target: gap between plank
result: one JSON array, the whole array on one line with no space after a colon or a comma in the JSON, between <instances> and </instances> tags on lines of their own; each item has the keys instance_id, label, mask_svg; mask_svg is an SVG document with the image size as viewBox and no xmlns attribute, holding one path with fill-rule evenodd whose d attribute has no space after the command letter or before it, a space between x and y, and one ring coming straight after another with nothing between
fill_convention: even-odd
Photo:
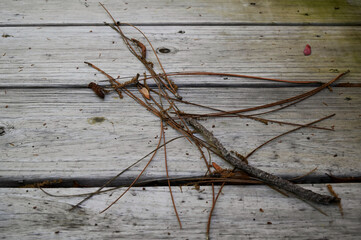
<instances>
[{"instance_id":1,"label":"gap between plank","mask_svg":"<svg viewBox=\"0 0 361 240\"><path fill-rule=\"evenodd\" d=\"M290 23L282 22L278 23L274 22L268 23L257 23L235 22L222 22L212 23L208 22L188 23L174 23L170 22L166 23L145 23L139 22L141 23L129 23L135 26L326 26L330 27L349 26L361 26L361 22L341 23L306 23L308 22L300 23ZM103 23L44 23L40 24L38 23L36 24L0 24L0 27L81 27L88 26L92 27L97 26L107 26Z\"/></svg>"},{"instance_id":2,"label":"gap between plank","mask_svg":"<svg viewBox=\"0 0 361 240\"><path fill-rule=\"evenodd\" d=\"M199 84L195 83L193 84L176 84L180 88L239 88L295 88L299 87L306 88L304 87L313 88L320 86L322 84L302 84L280 83L255 83L233 84L211 83L207 83ZM65 89L72 88L76 89L83 88L88 88L88 84L44 84L40 85L36 84L27 84L5 85L0 85L0 89ZM345 84L340 84L337 83L329 85L332 87L356 88L360 88L361 84L356 83L356 84L349 83ZM157 87L155 84L148 84L148 86L152 88ZM129 86L128 89L134 89L136 86ZM98 83L101 86L107 86L107 84Z\"/></svg>"},{"instance_id":3,"label":"gap between plank","mask_svg":"<svg viewBox=\"0 0 361 240\"><path fill-rule=\"evenodd\" d=\"M46 188L62 188L85 187L100 187L108 181L110 177L84 178L56 178L50 177L48 178L15 179L2 179L0 182L0 188L19 187L29 187L29 186L45 182L54 182L48 186L43 186ZM294 183L299 184L328 184L337 183L325 174L323 175L322 174L315 176L307 176L301 179L293 181ZM172 186L183 186L187 184L191 186L195 184L191 183L197 183L197 180L191 180L194 179L198 179L205 176L204 175L200 176L187 176L174 178L170 178ZM167 178L150 178L141 180L134 187L157 186L168 186ZM120 187L118 186L126 187L130 185L133 180L129 177L125 178L120 178L115 180L110 184L106 187ZM239 184L235 183L227 183L227 185L253 185L255 184L245 183ZM293 176L281 175L283 176L279 176L286 179L291 179L295 177ZM356 183L361 182L358 180L356 180L348 183ZM201 186L210 185L208 184L198 184ZM361 176L356 176L355 179L360 179ZM336 176L339 177L348 177L346 176Z\"/></svg>"}]
</instances>

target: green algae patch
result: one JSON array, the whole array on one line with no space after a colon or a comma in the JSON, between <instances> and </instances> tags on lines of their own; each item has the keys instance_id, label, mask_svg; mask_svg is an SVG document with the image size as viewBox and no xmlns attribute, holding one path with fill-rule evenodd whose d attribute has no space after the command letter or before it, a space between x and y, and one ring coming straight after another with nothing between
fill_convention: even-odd
<instances>
[{"instance_id":1,"label":"green algae patch","mask_svg":"<svg viewBox=\"0 0 361 240\"><path fill-rule=\"evenodd\" d=\"M99 123L99 124L105 121L107 119L104 117L95 117L91 118L88 118L87 120L89 124L93 125Z\"/></svg>"}]
</instances>

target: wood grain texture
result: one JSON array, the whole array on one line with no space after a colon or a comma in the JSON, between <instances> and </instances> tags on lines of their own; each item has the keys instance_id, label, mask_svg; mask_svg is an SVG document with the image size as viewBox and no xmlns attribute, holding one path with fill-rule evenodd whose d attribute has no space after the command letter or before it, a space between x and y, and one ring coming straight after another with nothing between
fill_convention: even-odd
<instances>
[{"instance_id":1,"label":"wood grain texture","mask_svg":"<svg viewBox=\"0 0 361 240\"><path fill-rule=\"evenodd\" d=\"M155 148L159 137L159 120L127 98L120 100L114 93L101 100L86 86L92 81L99 83L105 78L83 63L88 60L115 76L132 78L136 73L143 73L144 69L126 49L117 34L102 22L111 20L95 0L33 1L2 0L0 10L0 134L0 188L0 203L0 239L204 239L208 214L212 203L211 187L202 186L199 192L192 187L172 187L184 229L179 230L167 187L134 188L117 204L104 214L98 213L120 195L124 189L94 197L77 211L69 212L71 206L83 198L56 198L47 196L37 189L10 188L44 180L63 180L63 186L98 186ZM328 81L347 69L352 72L337 82L361 84L361 5L359 0L304 0L300 1L252 0L146 1L142 0L126 1L103 1L117 20L138 24L151 40L156 49L168 49L169 53L158 54L167 72L178 71L202 71L225 72L294 80ZM335 117L316 125L327 127L335 127L335 131L303 129L270 144L254 154L249 160L252 165L287 178L302 175L317 167L317 171L306 178L306 182L321 183L329 180L324 173L340 176L361 176L361 97L361 88L333 88L333 93L326 90L305 101L280 112L266 115L270 119L307 123L336 112ZM287 198L265 186L226 186L217 204L212 221L211 239L359 239L361 220L361 183L333 184L342 201L345 214L342 218L336 206L318 206L329 215L327 217L296 198ZM308 91L311 87L297 87L254 80L225 77L174 77L184 99L228 110L250 107L278 100ZM245 119L228 118L202 121L228 148L246 154L263 142L293 127L256 122ZM195 148L183 138L168 144L170 178L205 175L206 167ZM160 152L140 180L165 179L163 156ZM114 185L126 184L133 180L147 162L142 161L119 179ZM96 188L58 188L55 184L49 191L55 194L72 194L92 191ZM329 194L324 183L304 186L320 194ZM209 112L195 107L179 105L184 112ZM133 29L125 27L124 32L145 42ZM302 54L306 43L312 46L312 54L306 57ZM229 166L213 155L212 160L224 168ZM167 129L167 140L179 135L172 130Z\"/></svg>"},{"instance_id":2,"label":"wood grain texture","mask_svg":"<svg viewBox=\"0 0 361 240\"><path fill-rule=\"evenodd\" d=\"M196 1L190 2L185 0L177 1L168 0L164 1L145 1L141 0L131 1L110 1L106 0L102 2L112 13L117 20L140 24L208 24L212 23L219 24L256 24L360 24L361 20L361 15L360 13L361 5L359 1L355 0L344 1L340 0L330 2L321 0L286 1L267 0L263 1L239 0L234 0L222 1L216 0ZM5 25L14 24L98 24L108 20L108 17L104 11L96 0L87 0L73 1L69 0L61 1L50 1L38 0L29 2L25 2L13 0L4 0L0 12L0 24Z\"/></svg>"},{"instance_id":3,"label":"wood grain texture","mask_svg":"<svg viewBox=\"0 0 361 240\"><path fill-rule=\"evenodd\" d=\"M61 178L66 179L83 180L103 181L113 176L155 148L159 135L159 120L128 98L121 100L114 94L106 96L105 100L100 99L89 89L48 89L8 89L0 91L1 113L0 123L5 133L0 137L1 155L1 168L2 184L16 185L17 181ZM288 177L293 177L304 174L316 167L318 171L309 177L319 179L325 177L325 173L344 175L360 176L360 154L361 130L360 119L361 93L359 88L334 88L333 92L325 90L297 105L280 112L266 115L269 119L289 121L304 124L334 113L337 116L316 125L327 127L334 127L335 131L303 129L284 137L256 152L249 160L251 164L269 172ZM306 88L181 88L180 93L186 100L226 110L245 108L272 102L310 90ZM293 128L276 124L267 125L249 120L236 118L213 119L203 122L230 150L235 150L245 155L267 140ZM204 175L206 168L195 147L183 138L169 144L168 148L170 175L174 177ZM160 153L145 174L145 179L164 177L164 159ZM145 165L144 161L122 176L120 183L129 182L140 170ZM179 104L179 108L183 111L193 113L206 113L210 111ZM167 140L180 136L169 128L167 132ZM224 167L228 166L214 156L212 159Z\"/></svg>"},{"instance_id":4,"label":"wood grain texture","mask_svg":"<svg viewBox=\"0 0 361 240\"><path fill-rule=\"evenodd\" d=\"M361 44L361 27L354 27L258 26L214 26L210 27L200 26L145 26L141 28L151 41L156 49L167 48L170 53L159 53L159 57L167 72L183 71L205 71L234 73L289 80L299 80L328 81L332 79L339 73L349 69L351 73L341 81L344 82L361 83ZM87 66L84 61L90 62L98 66L114 77L122 77L129 76L128 80L137 73L143 73L145 69L126 48L116 32L107 26L98 26L76 27L8 27L0 29L11 37L0 38L0 87L13 86L13 87L82 86L86 87L89 81L100 81L106 78ZM238 85L263 84L276 85L273 83L251 79L239 79L228 77L180 77L173 77L178 84L197 85ZM124 32L130 36L136 38L145 43L144 39L133 29L125 27ZM156 64L156 71L161 71L149 46L147 46L149 59ZM312 48L312 55L304 57L303 50L306 44L310 44Z\"/></svg>"},{"instance_id":5,"label":"wood grain texture","mask_svg":"<svg viewBox=\"0 0 361 240\"><path fill-rule=\"evenodd\" d=\"M150 187L148 188L134 188L115 205L103 214L99 214L108 204L118 196L124 189L94 197L83 205L81 209L69 212L71 205L76 204L82 198L59 198L49 197L37 189L28 189L0 188L0 203L0 236L9 239L111 239L117 238L146 239L205 239L206 225L212 202L212 191L210 187L201 187L200 192L191 187L182 187L182 193L177 186L172 189L184 228L180 230L173 211L167 187ZM226 186L217 203L212 220L210 238L215 239L278 239L282 238L303 239L358 239L361 232L359 227L361 223L360 212L361 184L333 184L334 189L342 199L344 217L341 216L337 206L317 206L325 212L328 216L323 215L319 212L305 203L295 198L287 198L265 186ZM88 192L95 189L78 189L47 189L54 194L76 194ZM326 186L322 184L304 186L310 189L327 194Z\"/></svg>"}]
</instances>

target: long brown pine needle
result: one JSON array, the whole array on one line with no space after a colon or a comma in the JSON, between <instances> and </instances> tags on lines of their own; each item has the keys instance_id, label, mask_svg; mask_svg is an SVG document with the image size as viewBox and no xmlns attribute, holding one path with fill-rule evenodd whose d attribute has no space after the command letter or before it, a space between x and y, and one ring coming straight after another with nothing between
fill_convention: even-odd
<instances>
[{"instance_id":1,"label":"long brown pine needle","mask_svg":"<svg viewBox=\"0 0 361 240\"><path fill-rule=\"evenodd\" d=\"M102 213L109 209L112 206L124 196L138 180L145 171L154 158L157 152L156 150L151 157L146 165L138 175L133 181L127 189L115 200L103 210L99 213ZM159 134L161 135L158 142L157 148L159 147L161 143L162 137L161 133Z\"/></svg>"},{"instance_id":2,"label":"long brown pine needle","mask_svg":"<svg viewBox=\"0 0 361 240\"><path fill-rule=\"evenodd\" d=\"M300 127L295 128L281 134L277 136L270 139L259 146L252 151L244 157L247 159L252 155L258 150L267 144L281 137L296 131L304 127L304 126L300 126ZM336 115L335 114L331 114L331 115L324 117L315 121L309 123L305 125L306 126L308 126L314 124L332 117Z\"/></svg>"},{"instance_id":3,"label":"long brown pine needle","mask_svg":"<svg viewBox=\"0 0 361 240\"><path fill-rule=\"evenodd\" d=\"M350 71L347 71L340 74L329 82L325 83L318 87L314 89L296 96L281 100L271 103L258 106L244 109L230 111L226 111L219 113L199 114L190 114L182 113L182 115L194 117L213 117L217 116L217 117L226 115L252 111L263 109L295 101L300 99L305 100L305 99L314 95L330 85L349 72Z\"/></svg>"},{"instance_id":4,"label":"long brown pine needle","mask_svg":"<svg viewBox=\"0 0 361 240\"><path fill-rule=\"evenodd\" d=\"M93 196L97 194L101 193L101 190L108 186L118 178L124 173L130 169L150 155L169 143L173 141L185 137L183 136L179 136L172 139L157 147L152 151L129 166L120 172L115 176L110 179L98 189L94 192L87 194L88 196L78 203L71 208L70 210L72 210L78 207L83 203L88 200Z\"/></svg>"},{"instance_id":5,"label":"long brown pine needle","mask_svg":"<svg viewBox=\"0 0 361 240\"><path fill-rule=\"evenodd\" d=\"M208 240L209 238L210 228L211 220L216 203L225 184L225 182L223 182L220 188L216 197L214 199L214 186L212 183L212 206L209 214L207 226L207 230L206 235Z\"/></svg>"},{"instance_id":6,"label":"long brown pine needle","mask_svg":"<svg viewBox=\"0 0 361 240\"><path fill-rule=\"evenodd\" d=\"M175 202L172 191L169 175L167 159L167 154L165 140L165 133L163 123L162 121L161 124L162 136L164 144L163 150L164 148L164 153L165 165L167 181L169 189L169 191L171 198L174 210L175 213L181 230L182 228L182 224L176 207Z\"/></svg>"},{"instance_id":7,"label":"long brown pine needle","mask_svg":"<svg viewBox=\"0 0 361 240\"><path fill-rule=\"evenodd\" d=\"M322 82L318 81L306 81L288 80L272 78L268 78L249 75L235 74L229 73L213 72L199 71L195 71L193 72L177 72L159 73L158 75L162 77L166 75L167 76L221 76L226 77L245 78L254 79L270 81L297 84L322 84ZM142 81L153 77L145 77L138 80ZM129 77L121 77L124 78L131 78Z\"/></svg>"}]
</instances>

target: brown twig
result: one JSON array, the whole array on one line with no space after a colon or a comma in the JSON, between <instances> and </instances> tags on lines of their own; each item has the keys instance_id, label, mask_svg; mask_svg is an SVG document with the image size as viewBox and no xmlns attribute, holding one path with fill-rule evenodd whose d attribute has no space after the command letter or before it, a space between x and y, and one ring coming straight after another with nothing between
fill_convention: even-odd
<instances>
[{"instance_id":1,"label":"brown twig","mask_svg":"<svg viewBox=\"0 0 361 240\"><path fill-rule=\"evenodd\" d=\"M202 134L209 142L211 142L224 158L226 160L234 166L250 175L259 179L264 182L275 186L286 191L290 192L303 199L322 204L329 204L340 201L335 197L333 197L316 193L310 190L305 189L286 180L281 178L249 165L232 156L231 154L214 135L195 119L188 118L186 121Z\"/></svg>"}]
</instances>

